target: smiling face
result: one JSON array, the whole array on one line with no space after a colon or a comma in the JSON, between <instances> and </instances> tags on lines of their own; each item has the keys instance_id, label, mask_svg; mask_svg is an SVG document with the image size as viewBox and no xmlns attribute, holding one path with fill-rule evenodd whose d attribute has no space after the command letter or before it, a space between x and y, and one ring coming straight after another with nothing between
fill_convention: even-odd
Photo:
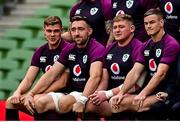
<instances>
[{"instance_id":1,"label":"smiling face","mask_svg":"<svg viewBox=\"0 0 180 122\"><path fill-rule=\"evenodd\" d=\"M70 32L72 36L72 38L76 43L78 47L82 47L85 46L88 40L88 39L92 33L92 30L87 23L83 20L79 20L77 21L73 21L70 28Z\"/></svg>"},{"instance_id":2,"label":"smiling face","mask_svg":"<svg viewBox=\"0 0 180 122\"><path fill-rule=\"evenodd\" d=\"M53 49L57 47L60 41L62 28L60 24L57 24L53 25L45 25L44 30L44 35L46 39L48 42L49 47Z\"/></svg>"}]
</instances>

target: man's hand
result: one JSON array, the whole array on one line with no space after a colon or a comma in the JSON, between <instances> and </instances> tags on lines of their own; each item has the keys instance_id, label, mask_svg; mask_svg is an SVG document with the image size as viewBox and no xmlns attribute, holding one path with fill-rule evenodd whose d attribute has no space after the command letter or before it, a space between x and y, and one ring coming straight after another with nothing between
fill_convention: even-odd
<instances>
[{"instance_id":1,"label":"man's hand","mask_svg":"<svg viewBox=\"0 0 180 122\"><path fill-rule=\"evenodd\" d=\"M34 113L35 105L32 93L31 92L27 94L24 98L24 105L27 109L33 116Z\"/></svg>"},{"instance_id":2,"label":"man's hand","mask_svg":"<svg viewBox=\"0 0 180 122\"><path fill-rule=\"evenodd\" d=\"M85 109L85 104L82 104L81 102L77 102L73 104L73 112L79 113L83 113Z\"/></svg>"},{"instance_id":3,"label":"man's hand","mask_svg":"<svg viewBox=\"0 0 180 122\"><path fill-rule=\"evenodd\" d=\"M103 102L106 100L107 100L107 98L105 92L106 91L96 91L91 95L89 96L90 100L90 102L98 106Z\"/></svg>"},{"instance_id":4,"label":"man's hand","mask_svg":"<svg viewBox=\"0 0 180 122\"><path fill-rule=\"evenodd\" d=\"M118 110L119 109L119 105L124 97L126 95L120 94L116 94L118 95L113 96L110 101L111 101L111 104L112 108L116 110L117 109Z\"/></svg>"},{"instance_id":5,"label":"man's hand","mask_svg":"<svg viewBox=\"0 0 180 122\"><path fill-rule=\"evenodd\" d=\"M156 94L156 98L161 101L165 101L167 99L168 95L167 93L163 92L159 92Z\"/></svg>"},{"instance_id":6,"label":"man's hand","mask_svg":"<svg viewBox=\"0 0 180 122\"><path fill-rule=\"evenodd\" d=\"M139 95L138 93L138 95L134 97L133 104L133 105L137 105L139 109L143 107L143 103L146 98L146 96L140 93Z\"/></svg>"},{"instance_id":7,"label":"man's hand","mask_svg":"<svg viewBox=\"0 0 180 122\"><path fill-rule=\"evenodd\" d=\"M16 90L12 96L11 95L10 102L13 104L21 104L21 99L20 101L21 97L21 93L17 91Z\"/></svg>"}]
</instances>

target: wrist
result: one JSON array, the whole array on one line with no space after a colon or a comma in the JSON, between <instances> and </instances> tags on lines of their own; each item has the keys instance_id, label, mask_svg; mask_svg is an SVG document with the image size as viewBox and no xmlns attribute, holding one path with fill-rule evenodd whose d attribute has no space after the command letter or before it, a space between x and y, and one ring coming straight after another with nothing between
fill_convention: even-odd
<instances>
[{"instance_id":1,"label":"wrist","mask_svg":"<svg viewBox=\"0 0 180 122\"><path fill-rule=\"evenodd\" d=\"M30 91L29 94L30 96L34 97L35 95L33 91Z\"/></svg>"},{"instance_id":2,"label":"wrist","mask_svg":"<svg viewBox=\"0 0 180 122\"><path fill-rule=\"evenodd\" d=\"M109 99L114 95L112 90L107 90L109 91L104 91L107 99Z\"/></svg>"},{"instance_id":3,"label":"wrist","mask_svg":"<svg viewBox=\"0 0 180 122\"><path fill-rule=\"evenodd\" d=\"M89 99L85 96L81 95L78 100L77 102L79 102L85 105L88 100Z\"/></svg>"},{"instance_id":4,"label":"wrist","mask_svg":"<svg viewBox=\"0 0 180 122\"><path fill-rule=\"evenodd\" d=\"M121 90L123 85L122 83L118 88L120 89L118 90Z\"/></svg>"}]
</instances>

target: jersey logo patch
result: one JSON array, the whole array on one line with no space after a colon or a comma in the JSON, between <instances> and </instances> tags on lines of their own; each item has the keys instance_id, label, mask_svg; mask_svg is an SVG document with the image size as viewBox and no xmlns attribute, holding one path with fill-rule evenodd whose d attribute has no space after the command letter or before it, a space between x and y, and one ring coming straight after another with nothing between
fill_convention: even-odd
<instances>
[{"instance_id":1,"label":"jersey logo patch","mask_svg":"<svg viewBox=\"0 0 180 122\"><path fill-rule=\"evenodd\" d=\"M119 10L116 14L116 16L121 15L126 13L122 10Z\"/></svg>"},{"instance_id":2,"label":"jersey logo patch","mask_svg":"<svg viewBox=\"0 0 180 122\"><path fill-rule=\"evenodd\" d=\"M113 54L108 54L106 58L106 60L112 60L112 58Z\"/></svg>"},{"instance_id":3,"label":"jersey logo patch","mask_svg":"<svg viewBox=\"0 0 180 122\"><path fill-rule=\"evenodd\" d=\"M49 65L47 66L46 66L45 71L46 73L49 69L50 71L50 68L53 66Z\"/></svg>"},{"instance_id":4,"label":"jersey logo patch","mask_svg":"<svg viewBox=\"0 0 180 122\"><path fill-rule=\"evenodd\" d=\"M162 50L160 49L156 49L156 57L160 57L160 56L162 52Z\"/></svg>"},{"instance_id":5,"label":"jersey logo patch","mask_svg":"<svg viewBox=\"0 0 180 122\"><path fill-rule=\"evenodd\" d=\"M78 77L81 73L81 68L78 63L77 65L75 65L73 69L73 73Z\"/></svg>"},{"instance_id":6,"label":"jersey logo patch","mask_svg":"<svg viewBox=\"0 0 180 122\"><path fill-rule=\"evenodd\" d=\"M54 58L54 62L55 62L59 59L59 55L55 55Z\"/></svg>"},{"instance_id":7,"label":"jersey logo patch","mask_svg":"<svg viewBox=\"0 0 180 122\"><path fill-rule=\"evenodd\" d=\"M46 62L46 58L48 57L44 56L41 56L40 59L40 63L45 63Z\"/></svg>"},{"instance_id":8,"label":"jersey logo patch","mask_svg":"<svg viewBox=\"0 0 180 122\"><path fill-rule=\"evenodd\" d=\"M77 15L81 13L81 9L77 9L75 13L75 15Z\"/></svg>"},{"instance_id":9,"label":"jersey logo patch","mask_svg":"<svg viewBox=\"0 0 180 122\"><path fill-rule=\"evenodd\" d=\"M83 58L83 63L85 64L87 61L87 55L84 55Z\"/></svg>"},{"instance_id":10,"label":"jersey logo patch","mask_svg":"<svg viewBox=\"0 0 180 122\"><path fill-rule=\"evenodd\" d=\"M127 0L126 2L126 6L127 8L131 8L133 6L134 2L134 0Z\"/></svg>"},{"instance_id":11,"label":"jersey logo patch","mask_svg":"<svg viewBox=\"0 0 180 122\"><path fill-rule=\"evenodd\" d=\"M149 67L151 71L156 71L157 66L154 60L155 59L150 59L149 62Z\"/></svg>"},{"instance_id":12,"label":"jersey logo patch","mask_svg":"<svg viewBox=\"0 0 180 122\"><path fill-rule=\"evenodd\" d=\"M117 2L114 2L113 4L113 8L117 8Z\"/></svg>"},{"instance_id":13,"label":"jersey logo patch","mask_svg":"<svg viewBox=\"0 0 180 122\"><path fill-rule=\"evenodd\" d=\"M75 61L75 55L71 54L69 54L68 60Z\"/></svg>"},{"instance_id":14,"label":"jersey logo patch","mask_svg":"<svg viewBox=\"0 0 180 122\"><path fill-rule=\"evenodd\" d=\"M145 50L144 52L144 56L149 56L149 54L150 50Z\"/></svg>"},{"instance_id":15,"label":"jersey logo patch","mask_svg":"<svg viewBox=\"0 0 180 122\"><path fill-rule=\"evenodd\" d=\"M93 7L95 8L91 8L90 13L91 15L95 15L97 13L98 9L99 8Z\"/></svg>"},{"instance_id":16,"label":"jersey logo patch","mask_svg":"<svg viewBox=\"0 0 180 122\"><path fill-rule=\"evenodd\" d=\"M130 55L128 54L124 54L122 58L123 62L126 62L129 58Z\"/></svg>"},{"instance_id":17,"label":"jersey logo patch","mask_svg":"<svg viewBox=\"0 0 180 122\"><path fill-rule=\"evenodd\" d=\"M111 70L115 75L116 73L116 75L120 73L120 69L118 64L117 63L113 63L110 68L111 68Z\"/></svg>"},{"instance_id":18,"label":"jersey logo patch","mask_svg":"<svg viewBox=\"0 0 180 122\"><path fill-rule=\"evenodd\" d=\"M171 2L167 2L164 7L164 10L167 12L165 13L171 14L173 11L173 6Z\"/></svg>"}]
</instances>

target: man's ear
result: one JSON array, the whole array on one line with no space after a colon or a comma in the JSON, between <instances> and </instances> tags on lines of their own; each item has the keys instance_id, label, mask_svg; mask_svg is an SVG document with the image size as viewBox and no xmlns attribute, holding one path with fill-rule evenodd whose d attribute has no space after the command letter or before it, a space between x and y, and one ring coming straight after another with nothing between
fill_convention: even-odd
<instances>
[{"instance_id":1,"label":"man's ear","mask_svg":"<svg viewBox=\"0 0 180 122\"><path fill-rule=\"evenodd\" d=\"M89 28L89 34L88 32L89 36L92 34L93 30L92 28Z\"/></svg>"},{"instance_id":2,"label":"man's ear","mask_svg":"<svg viewBox=\"0 0 180 122\"><path fill-rule=\"evenodd\" d=\"M160 22L160 23L163 28L164 24L164 19L161 19Z\"/></svg>"},{"instance_id":3,"label":"man's ear","mask_svg":"<svg viewBox=\"0 0 180 122\"><path fill-rule=\"evenodd\" d=\"M133 32L135 31L135 25L131 25L130 29L132 33Z\"/></svg>"}]
</instances>

